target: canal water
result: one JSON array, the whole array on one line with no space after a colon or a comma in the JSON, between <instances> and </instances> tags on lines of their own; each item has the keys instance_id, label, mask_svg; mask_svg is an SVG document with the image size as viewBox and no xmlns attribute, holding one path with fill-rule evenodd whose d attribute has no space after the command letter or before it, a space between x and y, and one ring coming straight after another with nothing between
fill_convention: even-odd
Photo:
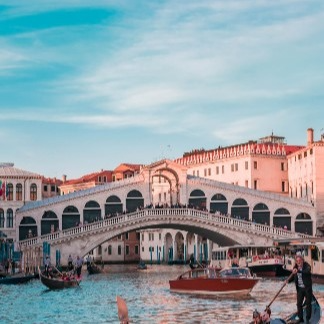
<instances>
[{"instance_id":1,"label":"canal water","mask_svg":"<svg viewBox=\"0 0 324 324\"><path fill-rule=\"evenodd\" d=\"M0 323L30 323L34 324L49 323L119 323L117 314L116 295L121 296L127 302L131 323L157 323L161 324L176 323L248 323L252 320L252 314L255 309L262 311L277 293L284 283L283 278L275 279L262 279L253 290L250 296L242 298L219 298L207 296L184 295L170 292L168 280L173 279L183 272L189 270L188 266L149 265L147 270L137 270L136 265L106 265L102 274L88 276L86 271L83 271L83 279L79 287L57 291L49 291L38 279L22 285L0 285ZM287 315L295 310L296 297L294 284L288 284L282 291L272 304L272 317ZM314 292L320 304L324 306L324 285L314 285Z\"/></svg>"}]
</instances>

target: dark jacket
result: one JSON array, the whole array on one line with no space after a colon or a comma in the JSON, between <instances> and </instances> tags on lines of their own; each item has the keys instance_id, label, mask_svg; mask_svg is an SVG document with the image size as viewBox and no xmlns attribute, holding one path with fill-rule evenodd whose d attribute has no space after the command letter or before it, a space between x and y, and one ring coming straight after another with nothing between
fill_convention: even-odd
<instances>
[{"instance_id":1,"label":"dark jacket","mask_svg":"<svg viewBox=\"0 0 324 324\"><path fill-rule=\"evenodd\" d=\"M302 279L305 286L305 289L312 289L312 283L311 272L311 268L310 264L304 261L303 266L300 272L302 273ZM294 276L295 286L296 284L296 288L298 291L298 279L297 272ZM298 269L297 263L294 267L294 269L296 268Z\"/></svg>"}]
</instances>

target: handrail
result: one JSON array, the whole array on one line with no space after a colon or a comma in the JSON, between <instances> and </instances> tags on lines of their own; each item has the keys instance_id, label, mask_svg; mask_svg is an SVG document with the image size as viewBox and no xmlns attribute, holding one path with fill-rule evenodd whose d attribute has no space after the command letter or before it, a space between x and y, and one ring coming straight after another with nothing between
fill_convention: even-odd
<instances>
[{"instance_id":1,"label":"handrail","mask_svg":"<svg viewBox=\"0 0 324 324\"><path fill-rule=\"evenodd\" d=\"M65 230L23 240L19 242L19 246L30 246L39 245L45 242L49 242L81 235L85 235L100 229L108 229L113 226L122 224L133 223L134 221L147 220L147 218L162 219L158 216L164 216L183 219L184 216L191 220L194 219L201 221L207 221L216 226L240 230L247 230L255 234L270 235L285 238L307 238L312 236L304 234L292 232L288 230L272 227L268 225L254 223L250 221L241 220L230 217L199 210L188 208L154 208L150 209L146 208L132 213L120 215L115 217L106 219L93 223L71 228Z\"/></svg>"}]
</instances>

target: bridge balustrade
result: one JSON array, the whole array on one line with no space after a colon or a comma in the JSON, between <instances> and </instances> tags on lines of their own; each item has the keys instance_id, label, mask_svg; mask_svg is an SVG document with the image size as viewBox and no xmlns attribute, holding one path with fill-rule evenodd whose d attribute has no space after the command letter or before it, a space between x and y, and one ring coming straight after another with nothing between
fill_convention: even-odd
<instances>
[{"instance_id":1,"label":"bridge balustrade","mask_svg":"<svg viewBox=\"0 0 324 324\"><path fill-rule=\"evenodd\" d=\"M155 218L163 216L172 217L185 217L207 221L215 224L224 226L239 230L246 230L256 234L265 235L270 235L280 237L293 238L297 236L301 238L306 238L311 236L305 234L297 233L282 229L268 226L268 225L254 223L250 221L241 220L227 216L220 215L190 208L151 208L149 209L145 209L131 213L118 216L93 223L84 225L45 235L24 240L19 242L19 246L28 246L41 245L44 241L48 242L60 239L81 235L85 233L90 233L97 230L110 227L118 224L122 224L131 221L145 220L149 217Z\"/></svg>"}]
</instances>

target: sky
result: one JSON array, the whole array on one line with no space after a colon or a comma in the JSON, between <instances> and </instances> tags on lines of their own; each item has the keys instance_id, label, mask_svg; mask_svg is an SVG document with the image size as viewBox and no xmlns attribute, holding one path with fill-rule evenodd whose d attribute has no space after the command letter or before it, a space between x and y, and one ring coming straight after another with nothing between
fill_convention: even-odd
<instances>
[{"instance_id":1,"label":"sky","mask_svg":"<svg viewBox=\"0 0 324 324\"><path fill-rule=\"evenodd\" d=\"M288 144L307 145L307 128L313 128L315 140L319 140L324 128L324 0L282 0L144 0L0 0L0 162L13 162L15 167L49 177L61 178L64 173L68 180L102 170L112 170L122 163L150 164L164 158L175 159L194 149L213 149L218 147L239 144L272 134L285 137Z\"/></svg>"}]
</instances>

